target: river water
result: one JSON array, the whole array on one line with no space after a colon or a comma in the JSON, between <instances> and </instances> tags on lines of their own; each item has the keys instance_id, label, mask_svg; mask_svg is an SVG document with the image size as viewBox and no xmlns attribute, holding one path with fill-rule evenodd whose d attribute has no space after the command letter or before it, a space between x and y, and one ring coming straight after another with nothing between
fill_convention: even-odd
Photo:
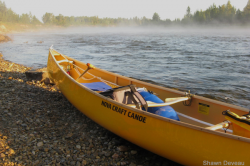
<instances>
[{"instance_id":1,"label":"river water","mask_svg":"<svg viewBox=\"0 0 250 166\"><path fill-rule=\"evenodd\" d=\"M28 33L12 34L13 42L3 43L0 45L0 49L5 59L14 62L36 68L45 67L47 62L48 51L50 46L62 53L84 62L88 62L93 64L97 67L126 76L147 81L156 84L185 91L191 90L191 93L245 107L250 109L250 29L243 28L239 29L186 29L178 28L174 29L152 28L96 28L75 28Z\"/></svg>"}]
</instances>

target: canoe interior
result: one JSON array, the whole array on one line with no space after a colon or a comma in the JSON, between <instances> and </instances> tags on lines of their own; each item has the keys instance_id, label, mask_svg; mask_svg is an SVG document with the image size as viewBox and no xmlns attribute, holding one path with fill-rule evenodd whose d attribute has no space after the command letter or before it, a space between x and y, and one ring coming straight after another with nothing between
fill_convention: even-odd
<instances>
[{"instance_id":1,"label":"canoe interior","mask_svg":"<svg viewBox=\"0 0 250 166\"><path fill-rule=\"evenodd\" d=\"M197 126L202 127L208 127L208 124L214 124L212 125L218 124L226 120L224 115L222 115L222 111L229 110L239 115L243 115L248 113L248 109L214 100L205 98L200 96L192 96L192 102L190 106L185 106L182 102L171 105L179 114L180 121ZM172 98L184 96L186 92L182 92L175 90L171 89L162 87L148 83L143 82L138 80L126 77L113 73L98 68L94 68L96 69L89 70L84 76L77 80L79 83L83 83L100 82L100 79L108 81L107 84L114 88L118 86L125 86L133 83L137 87L144 87L148 90L152 91L157 94L157 96L163 100L163 101L167 98ZM66 56L66 55L61 54L54 50L51 50L51 52L59 63L59 65L65 72L70 64L70 75L73 79L77 79L81 73L82 73L87 69L87 65L84 63ZM73 61L73 65L65 60L66 57L69 61ZM186 117L191 117L196 120L193 120ZM224 132L224 130L216 130L220 132ZM201 123L200 121L204 122L206 123ZM229 129L232 129L231 125Z\"/></svg>"},{"instance_id":2,"label":"canoe interior","mask_svg":"<svg viewBox=\"0 0 250 166\"><path fill-rule=\"evenodd\" d=\"M250 165L250 160L248 150L250 147L250 135L243 134L249 131L242 130L237 133L228 132L234 130L235 126L228 129L226 133L221 129L215 131L210 128L222 124L226 119L222 112L226 110L229 110L241 116L248 113L248 109L233 105L213 100L198 96L193 96L191 106L186 106L181 102L171 105L179 115L180 121L162 117L115 101L95 92L80 84L81 83L99 82L101 81L113 87L133 84L137 87L143 87L156 93L163 101L167 98L174 98L184 96L186 92L182 92L175 90L162 87L126 77L103 70L98 68L89 70L82 78L77 79L81 73L88 68L86 64L61 54L50 48L47 69L50 77L59 88L66 98L80 111L97 123L110 131L127 140L154 153L184 165L203 165L204 161L218 161L222 163L226 160L234 162L236 161L244 162L245 165ZM133 114L142 117L146 119L145 123L131 116ZM118 109L128 111L123 113L113 110L114 107ZM106 102L111 106L106 106L101 103ZM66 74L69 69L70 75Z\"/></svg>"}]
</instances>

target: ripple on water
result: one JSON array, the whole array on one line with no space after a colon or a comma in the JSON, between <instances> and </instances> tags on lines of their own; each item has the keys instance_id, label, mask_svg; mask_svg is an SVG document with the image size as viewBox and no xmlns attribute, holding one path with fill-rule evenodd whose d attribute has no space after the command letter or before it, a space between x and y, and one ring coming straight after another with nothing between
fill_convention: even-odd
<instances>
[{"instance_id":1,"label":"ripple on water","mask_svg":"<svg viewBox=\"0 0 250 166\"><path fill-rule=\"evenodd\" d=\"M126 31L115 29L108 30L108 29L97 28L98 31L86 30L83 29L75 31L58 31L42 33L34 33L14 34L14 42L2 43L1 51L6 59L18 63L38 68L46 66L47 62L48 48L53 44L55 49L64 54L85 62L90 62L101 68L123 75L145 80L152 83L183 90L190 90L195 93L208 97L246 107L249 107L250 77L250 64L250 46L249 48L250 34L247 30L234 30L230 31L218 30L214 31L208 30L161 30L157 31L145 30L136 30L130 29ZM36 43L39 41L44 41L41 43Z\"/></svg>"}]
</instances>

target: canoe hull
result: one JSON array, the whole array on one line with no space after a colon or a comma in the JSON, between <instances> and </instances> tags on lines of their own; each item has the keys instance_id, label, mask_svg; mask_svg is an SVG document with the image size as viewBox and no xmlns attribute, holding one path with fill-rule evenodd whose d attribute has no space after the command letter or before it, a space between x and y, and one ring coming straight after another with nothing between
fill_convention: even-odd
<instances>
[{"instance_id":1,"label":"canoe hull","mask_svg":"<svg viewBox=\"0 0 250 166\"><path fill-rule=\"evenodd\" d=\"M54 81L66 98L80 111L97 123L110 131L131 142L152 152L169 159L184 165L204 165L204 162L221 162L223 166L223 162L241 162L246 165L250 165L250 161L248 153L250 146L249 139L242 137L237 137L224 133L209 130L182 122L177 121L165 118L143 111L138 110L116 102L86 88L79 84L62 70L57 63L53 55L53 51L49 52L47 69L51 80Z\"/></svg>"}]
</instances>

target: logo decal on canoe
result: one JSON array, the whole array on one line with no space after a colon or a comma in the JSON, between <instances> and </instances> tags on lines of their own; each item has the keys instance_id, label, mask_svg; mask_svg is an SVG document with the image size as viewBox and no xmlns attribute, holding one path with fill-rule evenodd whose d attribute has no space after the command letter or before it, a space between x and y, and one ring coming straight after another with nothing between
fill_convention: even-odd
<instances>
[{"instance_id":1,"label":"logo decal on canoe","mask_svg":"<svg viewBox=\"0 0 250 166\"><path fill-rule=\"evenodd\" d=\"M198 112L203 114L208 115L209 114L209 110L210 106L206 104L200 103L199 104L199 108Z\"/></svg>"},{"instance_id":2,"label":"logo decal on canoe","mask_svg":"<svg viewBox=\"0 0 250 166\"><path fill-rule=\"evenodd\" d=\"M137 120L141 122L146 123L146 117L142 116L139 114L131 112L116 106L104 101L102 101L101 104L103 106L110 109L111 110L121 114L122 115L126 116L135 120Z\"/></svg>"}]
</instances>

